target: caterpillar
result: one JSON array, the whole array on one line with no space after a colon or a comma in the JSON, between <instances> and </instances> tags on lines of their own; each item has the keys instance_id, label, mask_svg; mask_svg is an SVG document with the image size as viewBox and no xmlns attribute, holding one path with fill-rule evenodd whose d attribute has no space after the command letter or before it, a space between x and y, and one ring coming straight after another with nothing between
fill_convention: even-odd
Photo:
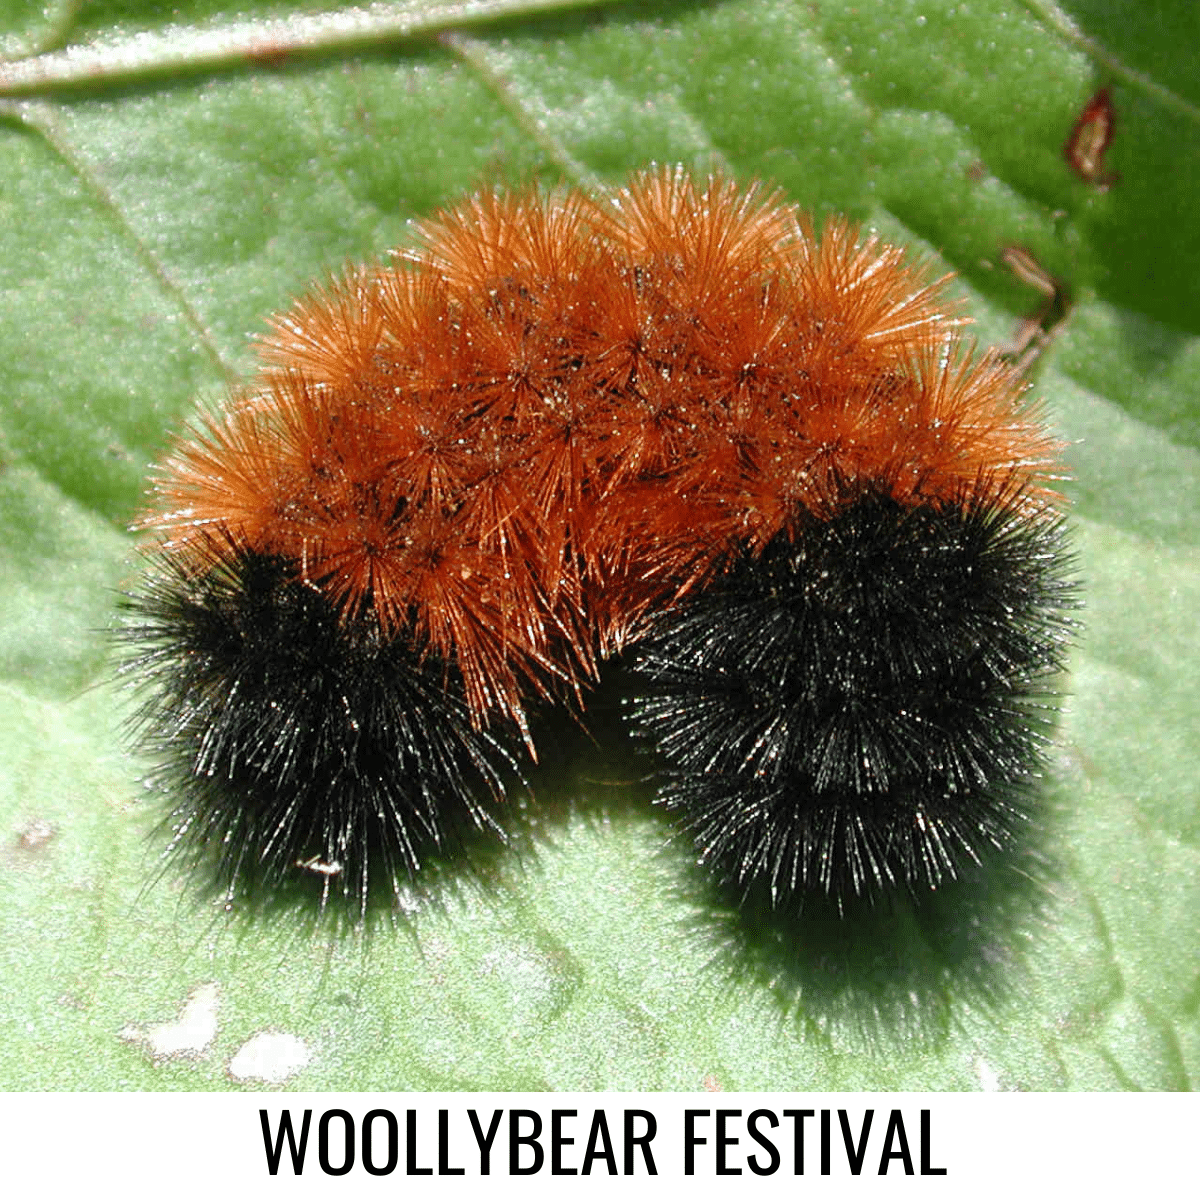
<instances>
[{"instance_id":1,"label":"caterpillar","mask_svg":"<svg viewBox=\"0 0 1200 1200\"><path fill-rule=\"evenodd\" d=\"M602 194L483 191L415 225L413 245L388 265L355 266L272 319L256 377L178 435L153 475L143 576L125 600L123 669L142 689L134 732L171 797L172 846L205 863L228 895L319 869L324 889L363 903L375 881L396 889L462 826L494 827L493 805L536 752L536 711L561 704L581 710L604 664L617 657L631 669L630 728L655 754L660 801L717 879L743 890L763 886L777 903L813 890L837 898L933 888L1009 842L1034 808L1074 622L1075 591L1059 480L1061 450L1012 365L971 345L942 280L903 252L834 218L820 231L770 187L658 167Z\"/></svg>"}]
</instances>

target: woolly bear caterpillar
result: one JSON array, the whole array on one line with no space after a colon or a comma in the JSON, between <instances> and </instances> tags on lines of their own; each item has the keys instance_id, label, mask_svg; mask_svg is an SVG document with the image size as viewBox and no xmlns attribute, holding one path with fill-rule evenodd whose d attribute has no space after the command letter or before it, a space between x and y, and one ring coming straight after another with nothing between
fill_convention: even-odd
<instances>
[{"instance_id":1,"label":"woolly bear caterpillar","mask_svg":"<svg viewBox=\"0 0 1200 1200\"><path fill-rule=\"evenodd\" d=\"M486 803L534 748L530 705L581 702L605 659L623 653L639 681L629 718L661 762L661 798L719 878L785 898L810 888L837 896L935 886L1013 835L1028 809L1054 712L1052 683L1070 643L1072 592L1056 478L1059 448L1023 397L1019 375L994 355L973 356L937 282L897 250L832 220L819 235L776 192L676 170L649 170L607 195L484 193L420 224L419 247L393 267L357 267L273 320L258 377L179 436L155 476L146 574L127 604L128 671L147 685L137 727L174 796L177 843L210 862L229 893L323 862L325 884L365 903L372 871L395 889L461 821L488 826Z\"/></svg>"}]
</instances>

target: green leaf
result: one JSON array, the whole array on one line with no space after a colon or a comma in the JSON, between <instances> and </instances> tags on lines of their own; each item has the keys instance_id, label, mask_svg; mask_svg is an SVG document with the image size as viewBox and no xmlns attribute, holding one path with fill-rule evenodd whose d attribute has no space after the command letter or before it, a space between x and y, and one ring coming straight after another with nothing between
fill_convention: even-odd
<instances>
[{"instance_id":1,"label":"green leaf","mask_svg":"<svg viewBox=\"0 0 1200 1200\"><path fill-rule=\"evenodd\" d=\"M396 4L358 12L248 4L236 15L209 0L163 10L142 1L53 8L7 0L0 15L0 289L0 1087L215 1089L260 1084L237 1053L259 1032L293 1035L289 1085L306 1089L1186 1088L1200 1076L1200 837L1196 614L1200 609L1200 228L1192 217L1200 152L1197 10L1191 5L923 0L597 4ZM817 214L841 210L954 270L982 340L1003 344L1045 298L1002 266L1004 249L1020 245L1070 294L1040 356L1036 385L1054 425L1067 440L1087 629L1075 654L1044 824L1024 854L924 907L843 923L816 915L785 925L734 912L708 885L650 804L645 768L616 741L544 775L512 851L493 854L473 876L439 872L398 924L358 935L279 912L251 918L194 902L149 835L161 810L126 750L107 634L117 590L137 572L129 525L153 460L194 404L252 366L250 334L313 279L404 242L407 220L490 181L616 181L652 159L769 177ZM1062 147L1085 102L1109 84L1118 122L1106 165L1122 178L1105 192L1070 172Z\"/></svg>"}]
</instances>

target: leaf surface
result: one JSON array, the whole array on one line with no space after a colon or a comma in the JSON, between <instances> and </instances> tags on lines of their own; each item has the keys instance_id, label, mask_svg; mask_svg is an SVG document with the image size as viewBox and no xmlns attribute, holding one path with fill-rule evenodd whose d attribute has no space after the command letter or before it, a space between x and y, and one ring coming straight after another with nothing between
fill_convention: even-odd
<instances>
[{"instance_id":1,"label":"leaf surface","mask_svg":"<svg viewBox=\"0 0 1200 1200\"><path fill-rule=\"evenodd\" d=\"M1196 613L1200 612L1200 226L1192 216L1200 152L1199 26L1191 5L859 2L374 5L363 19L318 6L182 4L167 19L143 2L53 8L10 0L0 10L0 373L0 1087L193 1089L246 1086L236 1053L259 1031L294 1034L307 1062L286 1079L300 1089L660 1089L1187 1088L1200 1076L1200 836ZM1023 246L1071 299L1039 361L1035 387L1068 450L1086 612L1036 854L1050 866L1024 886L1019 861L917 913L901 908L857 923L755 921L716 898L650 804L644 766L616 745L545 778L513 849L413 900L401 923L362 937L308 926L291 912L250 920L194 903L156 862L158 804L125 748L108 639L116 593L138 569L128 532L150 465L192 407L252 366L251 334L311 281L405 242L407 221L488 182L615 182L652 159L769 178L814 213L844 212L952 270L984 342L1005 343L1043 298L1002 266L1005 248ZM1101 84L1111 85L1118 129L1106 163L1121 181L1103 192L1070 172L1062 147L1083 105Z\"/></svg>"}]
</instances>

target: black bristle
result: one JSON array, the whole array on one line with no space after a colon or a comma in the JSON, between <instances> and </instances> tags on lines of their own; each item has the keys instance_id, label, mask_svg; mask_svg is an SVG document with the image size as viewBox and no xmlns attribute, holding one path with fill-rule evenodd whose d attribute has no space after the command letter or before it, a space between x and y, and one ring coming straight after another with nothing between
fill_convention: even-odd
<instances>
[{"instance_id":1,"label":"black bristle","mask_svg":"<svg viewBox=\"0 0 1200 1200\"><path fill-rule=\"evenodd\" d=\"M131 648L123 669L144 692L133 722L136 743L157 763L152 776L170 789L172 844L189 863L207 862L206 881L231 898L271 889L307 870L323 877L325 898L335 893L364 907L374 884L393 892L411 879L426 856L457 840L461 829L495 829L490 802L513 776L515 759L503 734L473 727L457 673L434 654L420 652L411 633L385 637L370 609L349 619L339 614L321 589L305 581L297 564L246 549L231 538L215 538L202 569L156 550L140 591L125 597L121 640Z\"/></svg>"},{"instance_id":2,"label":"black bristle","mask_svg":"<svg viewBox=\"0 0 1200 1200\"><path fill-rule=\"evenodd\" d=\"M815 890L841 900L901 887L916 892L937 887L995 847L1006 847L1036 806L1036 789L1057 708L1054 682L1071 638L1075 598L1060 516L1023 512L1022 496L1003 491L998 499L904 506L880 491L864 491L827 519L807 515L756 555L743 551L698 595L660 616L637 648L640 697L633 703L634 728L657 748L664 771L660 801L675 814L718 879L744 891L761 888L780 906Z\"/></svg>"}]
</instances>

